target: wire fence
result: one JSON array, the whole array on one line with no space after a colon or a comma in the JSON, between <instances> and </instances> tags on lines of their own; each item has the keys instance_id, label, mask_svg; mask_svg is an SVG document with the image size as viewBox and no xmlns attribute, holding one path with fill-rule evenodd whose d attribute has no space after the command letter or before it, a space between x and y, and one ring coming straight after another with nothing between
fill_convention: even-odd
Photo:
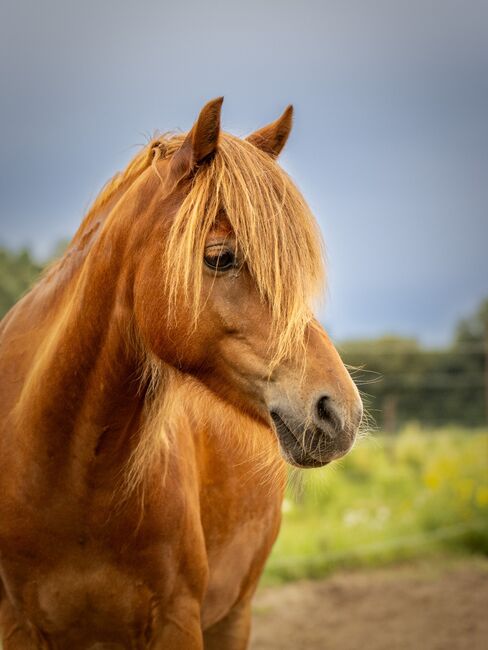
<instances>
[{"instance_id":1,"label":"wire fence","mask_svg":"<svg viewBox=\"0 0 488 650\"><path fill-rule=\"evenodd\" d=\"M343 358L362 393L376 426L389 431L396 431L400 425L412 420L428 426L453 423L469 426L480 426L488 423L488 334L486 342L460 343L441 349L424 349L413 342L398 340L373 341L369 344L352 342L339 347Z\"/></svg>"}]
</instances>

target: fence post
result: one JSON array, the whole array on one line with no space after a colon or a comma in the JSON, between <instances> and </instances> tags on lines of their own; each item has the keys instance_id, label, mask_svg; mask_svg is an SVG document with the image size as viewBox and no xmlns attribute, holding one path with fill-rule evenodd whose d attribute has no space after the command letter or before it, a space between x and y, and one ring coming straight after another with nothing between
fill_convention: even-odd
<instances>
[{"instance_id":1,"label":"fence post","mask_svg":"<svg viewBox=\"0 0 488 650\"><path fill-rule=\"evenodd\" d=\"M485 323L485 327L484 350L485 353L484 358L484 375L485 397L485 415L487 425L488 423L488 319Z\"/></svg>"},{"instance_id":2,"label":"fence post","mask_svg":"<svg viewBox=\"0 0 488 650\"><path fill-rule=\"evenodd\" d=\"M394 433L397 429L397 407L398 399L396 395L387 395L384 400L383 415L384 430L389 433Z\"/></svg>"}]
</instances>

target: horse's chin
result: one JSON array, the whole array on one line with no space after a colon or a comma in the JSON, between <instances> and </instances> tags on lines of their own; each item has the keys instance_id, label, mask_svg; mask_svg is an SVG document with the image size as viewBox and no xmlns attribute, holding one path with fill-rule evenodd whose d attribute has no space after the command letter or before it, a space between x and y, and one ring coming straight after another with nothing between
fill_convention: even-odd
<instances>
[{"instance_id":1,"label":"horse's chin","mask_svg":"<svg viewBox=\"0 0 488 650\"><path fill-rule=\"evenodd\" d=\"M323 467L329 464L332 461L322 461L314 459L311 457L306 457L302 455L297 459L289 453L289 451L280 443L280 452L283 459L290 465L297 468L302 469L310 469Z\"/></svg>"},{"instance_id":2,"label":"horse's chin","mask_svg":"<svg viewBox=\"0 0 488 650\"><path fill-rule=\"evenodd\" d=\"M290 419L284 420L283 416L275 411L270 413L279 443L281 454L285 461L298 468L316 468L324 466L346 454L352 446L351 444L341 445L330 435L313 424L305 429L294 426Z\"/></svg>"}]
</instances>

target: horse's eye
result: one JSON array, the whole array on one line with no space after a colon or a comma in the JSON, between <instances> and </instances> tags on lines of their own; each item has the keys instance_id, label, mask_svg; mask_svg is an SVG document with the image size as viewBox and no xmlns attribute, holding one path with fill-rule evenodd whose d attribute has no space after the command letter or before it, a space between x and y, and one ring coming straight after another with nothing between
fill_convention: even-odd
<instances>
[{"instance_id":1,"label":"horse's eye","mask_svg":"<svg viewBox=\"0 0 488 650\"><path fill-rule=\"evenodd\" d=\"M236 264L236 260L234 252L228 249L218 249L214 251L208 251L205 255L204 260L206 265L213 270L224 271L234 268Z\"/></svg>"}]
</instances>

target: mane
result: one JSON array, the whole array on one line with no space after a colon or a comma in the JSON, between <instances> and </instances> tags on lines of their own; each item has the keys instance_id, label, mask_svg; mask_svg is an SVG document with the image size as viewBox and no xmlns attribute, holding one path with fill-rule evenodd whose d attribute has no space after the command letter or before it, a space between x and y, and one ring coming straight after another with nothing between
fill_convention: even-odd
<instances>
[{"instance_id":1,"label":"mane","mask_svg":"<svg viewBox=\"0 0 488 650\"><path fill-rule=\"evenodd\" d=\"M272 318L271 340L275 364L285 357L296 354L298 346L303 345L305 325L312 319L311 303L324 287L324 258L321 237L315 220L301 193L276 161L247 141L222 133L216 154L197 170L188 194L176 215L164 252L163 266L172 271L165 274L169 298L168 314L175 313L174 304L183 298L191 308L195 326L202 307L200 302L205 242L219 215L223 212L232 229L242 258L254 280L261 299L269 304ZM128 187L144 171L152 165L157 174L156 161L171 157L184 141L185 134L167 134L155 138L133 159L124 172L116 175L100 193L84 221L84 226L122 190Z\"/></svg>"},{"instance_id":2,"label":"mane","mask_svg":"<svg viewBox=\"0 0 488 650\"><path fill-rule=\"evenodd\" d=\"M248 482L259 481L263 485L273 486L285 480L284 463L278 451L278 441L269 429L224 401L199 381L172 368L161 365L157 359L149 356L143 371L145 375L143 382L148 384L148 398L145 403L145 422L138 439L114 494L120 505L134 494L139 502L141 517L144 510L144 503L148 493L148 480L153 477L152 489L163 488L169 468L169 454L173 441L183 435L206 431L208 435L218 437L219 443L228 449L229 457L239 458L239 466L246 462Z\"/></svg>"},{"instance_id":3,"label":"mane","mask_svg":"<svg viewBox=\"0 0 488 650\"><path fill-rule=\"evenodd\" d=\"M83 220L72 242L78 242L91 227L94 220L116 197L129 188L132 184L146 169L150 167L161 154L163 143L165 139L164 135L152 139L130 162L123 172L118 172L111 178L106 183L97 196Z\"/></svg>"},{"instance_id":4,"label":"mane","mask_svg":"<svg viewBox=\"0 0 488 650\"><path fill-rule=\"evenodd\" d=\"M220 138L218 150L212 159L202 165L195 175L189 193L177 213L170 232L164 255L164 265L172 271L165 276L170 299L169 314L177 300L185 299L193 308L194 319L196 323L202 306L200 302L205 242L219 215L223 212L235 236L240 256L253 278L261 299L269 305L272 323L270 342L275 363L297 352L298 347L303 345L305 327L312 317L311 302L318 295L324 284L324 269L322 243L316 222L301 194L289 177L273 159L250 143L225 133Z\"/></svg>"},{"instance_id":5,"label":"mane","mask_svg":"<svg viewBox=\"0 0 488 650\"><path fill-rule=\"evenodd\" d=\"M74 236L61 257L50 262L41 274L40 281L48 280L57 276L62 269L68 268L68 279L74 266L79 266L91 243L102 227L104 221L117 201L140 175L155 162L156 158L160 156L162 143L165 137L161 136L153 139L136 155L122 172L118 172L106 182L93 202L78 228ZM81 253L82 257L77 256Z\"/></svg>"},{"instance_id":6,"label":"mane","mask_svg":"<svg viewBox=\"0 0 488 650\"><path fill-rule=\"evenodd\" d=\"M234 234L240 256L253 278L260 296L270 307L272 326L270 337L274 363L295 354L304 341L304 329L312 317L311 303L324 287L324 259L322 241L315 219L300 192L289 177L273 158L250 143L226 133L221 133L217 153L195 172L189 192L174 219L163 255L163 268L172 270L165 273L167 293L169 297L168 314L171 319L177 301L184 299L189 307L195 326L202 308L201 293L205 242L219 215L224 213ZM134 182L151 165L158 174L156 163L173 155L185 139L186 134L165 134L155 138L132 160L124 171L114 176L101 191L82 223L74 241L80 240L91 229L97 215Z\"/></svg>"}]
</instances>

